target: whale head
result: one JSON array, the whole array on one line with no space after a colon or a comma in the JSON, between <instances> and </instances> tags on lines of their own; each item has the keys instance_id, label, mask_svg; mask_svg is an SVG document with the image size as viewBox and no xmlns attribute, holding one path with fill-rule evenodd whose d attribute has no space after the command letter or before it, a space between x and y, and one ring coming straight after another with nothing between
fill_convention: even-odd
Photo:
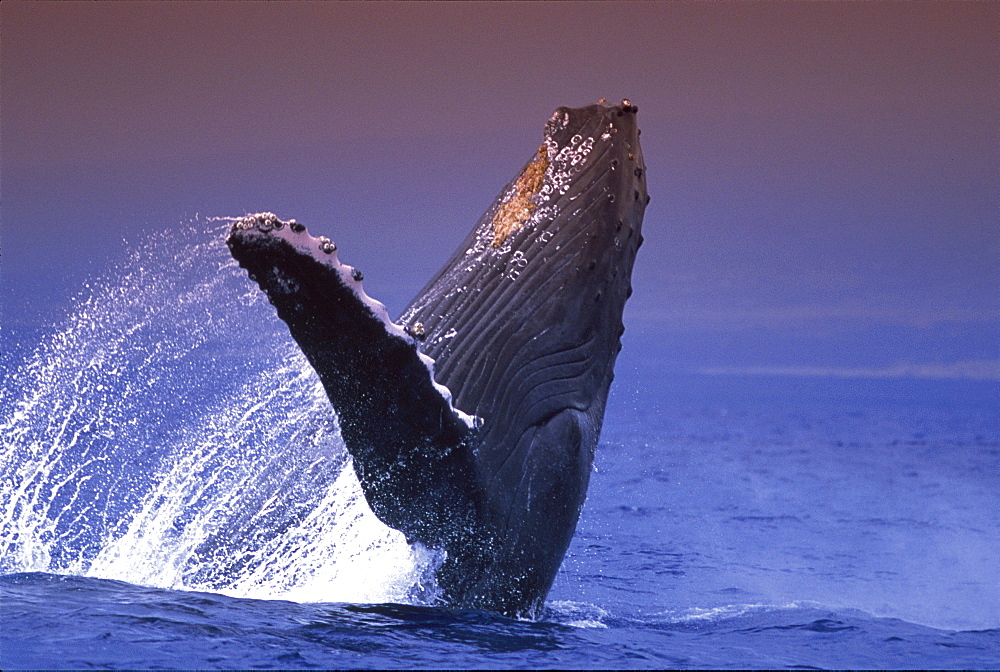
<instances>
[{"instance_id":1,"label":"whale head","mask_svg":"<svg viewBox=\"0 0 1000 672\"><path fill-rule=\"evenodd\" d=\"M623 328L622 313L631 291L631 271L642 240L641 224L648 199L635 105L625 100L619 105L598 104L579 108L558 107L544 127L541 143L515 178L504 188L459 249L403 313L403 325L420 325L424 338L420 348L436 360L435 378L450 389L457 407L483 420L475 450L476 499L494 545L493 569L481 572L478 581L462 585L466 601L509 613L537 610L537 597L546 593L570 541L585 494Z\"/></svg>"}]
</instances>

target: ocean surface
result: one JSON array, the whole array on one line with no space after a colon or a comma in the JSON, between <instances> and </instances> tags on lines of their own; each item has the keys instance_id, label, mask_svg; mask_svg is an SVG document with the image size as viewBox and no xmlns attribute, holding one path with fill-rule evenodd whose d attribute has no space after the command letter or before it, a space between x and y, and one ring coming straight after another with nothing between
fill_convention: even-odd
<instances>
[{"instance_id":1,"label":"ocean surface","mask_svg":"<svg viewBox=\"0 0 1000 672\"><path fill-rule=\"evenodd\" d=\"M4 328L0 376L0 668L440 668L553 667L586 668L1000 668L1000 382L979 380L860 379L677 374L632 357L619 367L581 521L542 618L533 622L434 606L436 553L409 545L368 510L319 383L267 303L229 259L217 232L173 231L147 240L120 266L82 288L65 320L39 332Z\"/></svg>"}]
</instances>

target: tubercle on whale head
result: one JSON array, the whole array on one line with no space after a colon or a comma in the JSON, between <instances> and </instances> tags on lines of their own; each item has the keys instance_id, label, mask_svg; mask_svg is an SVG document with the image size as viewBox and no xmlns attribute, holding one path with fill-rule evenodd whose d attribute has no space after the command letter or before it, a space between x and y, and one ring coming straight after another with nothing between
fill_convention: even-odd
<instances>
[{"instance_id":1,"label":"tubercle on whale head","mask_svg":"<svg viewBox=\"0 0 1000 672\"><path fill-rule=\"evenodd\" d=\"M617 105L608 105L603 98L600 103L579 108L559 107L545 125L545 139L553 165L550 179L554 186L551 198L557 209L553 213L552 221L581 233L590 244L579 247L579 267L593 271L596 264L598 273L614 278L623 270L623 262L629 268L640 243L642 214L649 199L646 187L646 170L640 146L637 119L638 106L626 98ZM594 193L595 185L599 185L601 197L606 200L607 208L600 214L596 205L585 211L577 207ZM538 224L539 236L552 236L543 220Z\"/></svg>"},{"instance_id":2,"label":"tubercle on whale head","mask_svg":"<svg viewBox=\"0 0 1000 672\"><path fill-rule=\"evenodd\" d=\"M603 98L598 105L575 109L566 107L557 108L544 126L544 139L535 157L527 164L516 179L511 189L492 217L491 227L492 249L498 249L514 234L528 223L542 204L565 189L574 171L582 167L598 141L635 146L638 131L633 119L639 108L626 98L617 106L606 105ZM587 119L596 116L604 117L602 124L584 133ZM628 152L629 159L635 162L635 152ZM645 168L636 168L638 177Z\"/></svg>"},{"instance_id":3,"label":"tubercle on whale head","mask_svg":"<svg viewBox=\"0 0 1000 672\"><path fill-rule=\"evenodd\" d=\"M559 107L545 125L544 142L548 150L550 165L546 178L546 184L540 191L539 200L553 199L573 188L572 183L580 177L580 173L588 171L591 164L605 162L621 188L613 188L605 195L609 202L623 209L630 203L641 201L640 208L645 206L648 199L644 177L646 172L640 149L637 119L638 106L627 98L617 105L608 105L603 98L599 104L577 108Z\"/></svg>"}]
</instances>

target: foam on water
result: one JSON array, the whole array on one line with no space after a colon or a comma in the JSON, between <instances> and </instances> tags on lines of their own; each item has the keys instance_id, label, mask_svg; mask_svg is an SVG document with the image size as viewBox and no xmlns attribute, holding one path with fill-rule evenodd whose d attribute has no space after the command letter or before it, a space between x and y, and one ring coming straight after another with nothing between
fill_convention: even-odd
<instances>
[{"instance_id":1,"label":"foam on water","mask_svg":"<svg viewBox=\"0 0 1000 672\"><path fill-rule=\"evenodd\" d=\"M588 629L596 628L605 629L609 627L605 622L612 614L596 605L589 603L565 600L553 600L547 604L547 619L574 627Z\"/></svg>"},{"instance_id":2,"label":"foam on water","mask_svg":"<svg viewBox=\"0 0 1000 672\"><path fill-rule=\"evenodd\" d=\"M147 241L118 269L86 288L64 326L47 338L30 359L9 374L0 397L0 573L36 571L93 576L164 588L207 590L243 597L355 602L420 601L434 596L433 569L440 557L407 544L400 533L381 524L367 506L321 384L272 311L229 258L219 233L202 226L162 233Z\"/></svg>"}]
</instances>

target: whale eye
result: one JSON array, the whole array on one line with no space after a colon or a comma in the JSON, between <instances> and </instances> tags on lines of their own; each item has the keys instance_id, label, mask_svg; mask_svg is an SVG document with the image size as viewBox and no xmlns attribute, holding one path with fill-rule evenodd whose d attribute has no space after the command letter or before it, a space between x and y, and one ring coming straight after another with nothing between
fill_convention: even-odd
<instances>
[{"instance_id":1,"label":"whale eye","mask_svg":"<svg viewBox=\"0 0 1000 672\"><path fill-rule=\"evenodd\" d=\"M283 228L284 224L283 222L279 220L275 220L273 224L273 228L276 230L279 230Z\"/></svg>"}]
</instances>

